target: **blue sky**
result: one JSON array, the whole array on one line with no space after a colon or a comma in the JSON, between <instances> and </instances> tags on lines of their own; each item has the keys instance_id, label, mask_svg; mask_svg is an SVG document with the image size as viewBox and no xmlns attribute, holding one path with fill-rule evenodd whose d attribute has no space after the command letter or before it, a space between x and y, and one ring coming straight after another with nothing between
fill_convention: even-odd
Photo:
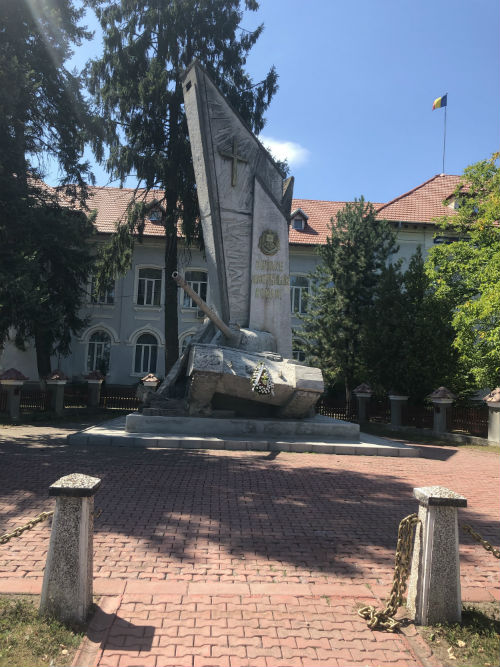
<instances>
[{"instance_id":1,"label":"blue sky","mask_svg":"<svg viewBox=\"0 0 500 667\"><path fill-rule=\"evenodd\" d=\"M432 100L448 92L445 172L459 175L467 165L487 157L500 148L500 12L498 0L283 0L260 0L260 11L245 15L241 25L250 30L263 21L266 29L248 59L247 68L255 82L264 77L270 65L275 64L279 75L279 89L267 113L267 123L263 133L264 140L272 140L274 153L288 157L292 173L295 177L295 197L348 201L361 194L371 201L388 201L442 171L444 109L432 111ZM99 54L98 38L75 54L74 65L81 66L86 58ZM96 168L97 183L104 185L109 177Z\"/></svg>"}]
</instances>

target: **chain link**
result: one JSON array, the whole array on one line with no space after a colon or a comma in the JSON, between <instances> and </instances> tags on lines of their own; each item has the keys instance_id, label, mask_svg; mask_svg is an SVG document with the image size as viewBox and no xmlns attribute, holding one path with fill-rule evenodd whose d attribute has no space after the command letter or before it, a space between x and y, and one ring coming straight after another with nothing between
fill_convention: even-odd
<instances>
[{"instance_id":1,"label":"chain link","mask_svg":"<svg viewBox=\"0 0 500 667\"><path fill-rule=\"evenodd\" d=\"M54 510L49 512L43 512L23 525L13 531L13 532L4 534L0 536L0 545L8 543L11 539L19 536L26 531L32 529L36 525L53 516Z\"/></svg>"},{"instance_id":2,"label":"chain link","mask_svg":"<svg viewBox=\"0 0 500 667\"><path fill-rule=\"evenodd\" d=\"M481 537L477 532L473 530L471 526L467 524L461 524L461 527L464 532L466 532L472 536L474 540L475 540L483 546L485 550L491 552L495 558L500 559L500 549L495 548L491 543Z\"/></svg>"},{"instance_id":3,"label":"chain link","mask_svg":"<svg viewBox=\"0 0 500 667\"><path fill-rule=\"evenodd\" d=\"M401 624L394 617L403 602L403 596L406 590L406 582L410 571L414 531L414 527L419 521L417 514L412 514L401 520L398 530L398 535L395 559L395 568L392 587L385 609L378 610L373 606L366 606L359 609L358 614L368 622L368 626L372 629L380 628L389 632L395 632Z\"/></svg>"},{"instance_id":4,"label":"chain link","mask_svg":"<svg viewBox=\"0 0 500 667\"><path fill-rule=\"evenodd\" d=\"M10 533L6 533L0 536L0 545L6 544L12 539L18 537L24 533L25 531L30 530L36 525L46 520L54 515L54 510L49 512L43 512L32 519L22 526L19 527ZM94 512L94 520L96 520L101 516L103 509L99 509Z\"/></svg>"}]
</instances>

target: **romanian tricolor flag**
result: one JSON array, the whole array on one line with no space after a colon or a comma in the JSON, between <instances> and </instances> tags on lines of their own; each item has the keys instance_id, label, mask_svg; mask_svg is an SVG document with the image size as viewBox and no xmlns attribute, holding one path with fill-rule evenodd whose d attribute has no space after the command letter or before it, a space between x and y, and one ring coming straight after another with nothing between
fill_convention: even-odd
<instances>
[{"instance_id":1,"label":"romanian tricolor flag","mask_svg":"<svg viewBox=\"0 0 500 667\"><path fill-rule=\"evenodd\" d=\"M433 107L432 105L432 110L439 109L439 108L447 106L447 94L445 94L445 95L434 100Z\"/></svg>"}]
</instances>

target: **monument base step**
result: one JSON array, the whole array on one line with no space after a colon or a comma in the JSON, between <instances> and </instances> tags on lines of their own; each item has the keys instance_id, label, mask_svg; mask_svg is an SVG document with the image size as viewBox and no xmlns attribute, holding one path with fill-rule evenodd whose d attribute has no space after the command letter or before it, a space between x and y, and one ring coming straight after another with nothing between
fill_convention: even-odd
<instances>
[{"instance_id":1,"label":"monument base step","mask_svg":"<svg viewBox=\"0 0 500 667\"><path fill-rule=\"evenodd\" d=\"M398 442L363 433L360 438L313 438L309 437L297 438L286 437L276 438L261 436L251 437L217 437L209 435L164 434L152 433L132 433L125 431L125 418L121 417L68 436L68 444L82 446L129 446L160 449L255 451L334 454L341 455L355 455L417 457L419 453L418 449Z\"/></svg>"}]
</instances>

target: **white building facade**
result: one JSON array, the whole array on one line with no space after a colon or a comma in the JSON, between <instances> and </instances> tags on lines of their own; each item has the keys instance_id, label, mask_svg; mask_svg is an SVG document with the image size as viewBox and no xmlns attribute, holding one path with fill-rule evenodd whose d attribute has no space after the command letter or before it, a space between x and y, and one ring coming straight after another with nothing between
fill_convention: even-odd
<instances>
[{"instance_id":1,"label":"white building facade","mask_svg":"<svg viewBox=\"0 0 500 667\"><path fill-rule=\"evenodd\" d=\"M88 318L88 326L73 340L71 355L52 359L52 369L59 368L73 381L80 381L90 372L96 370L105 371L108 384L130 385L151 371L161 378L165 375L164 300L165 279L164 262L164 239L153 214L146 225L143 242L135 244L132 266L125 276L117 279L113 289L97 298L89 281L84 313ZM443 239L433 220L453 209L453 192L459 181L459 177L439 175L387 204L375 204L378 217L390 220L397 230L398 254L406 264L419 245L425 251ZM290 230L290 303L293 331L300 330L299 314L305 311L309 289L309 274L314 271L319 260L317 248L326 241L330 221L346 203L309 200L293 200ZM96 187L89 207L97 210L96 225L103 243L113 230L115 221L122 215L130 198L130 191ZM200 250L184 247L180 240L178 269L195 291L210 305L210 289L205 258ZM203 314L186 294L178 289L179 352L183 349L203 321ZM34 349L20 351L11 343L7 343L0 359L0 372L14 367L32 380L38 379ZM300 336L294 335L293 355L302 360Z\"/></svg>"}]
</instances>

